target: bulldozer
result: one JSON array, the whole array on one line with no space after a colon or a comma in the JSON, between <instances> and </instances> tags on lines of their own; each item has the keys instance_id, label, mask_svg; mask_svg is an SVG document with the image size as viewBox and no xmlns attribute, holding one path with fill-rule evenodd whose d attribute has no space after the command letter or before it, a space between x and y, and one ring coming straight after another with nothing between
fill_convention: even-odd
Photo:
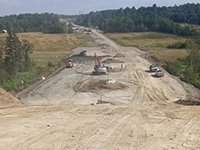
<instances>
[{"instance_id":1,"label":"bulldozer","mask_svg":"<svg viewBox=\"0 0 200 150\"><path fill-rule=\"evenodd\" d=\"M95 61L94 71L92 72L94 75L98 75L107 74L107 68L103 66L102 67L99 59L97 55L96 56L96 52L94 55Z\"/></svg>"},{"instance_id":2,"label":"bulldozer","mask_svg":"<svg viewBox=\"0 0 200 150\"><path fill-rule=\"evenodd\" d=\"M87 56L86 52L88 51L83 51L79 53L79 56Z\"/></svg>"}]
</instances>

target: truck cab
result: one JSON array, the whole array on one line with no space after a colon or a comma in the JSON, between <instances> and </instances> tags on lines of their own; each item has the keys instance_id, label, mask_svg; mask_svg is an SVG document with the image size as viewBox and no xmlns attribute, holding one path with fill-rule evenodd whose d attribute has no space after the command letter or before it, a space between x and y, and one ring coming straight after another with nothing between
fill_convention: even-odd
<instances>
[{"instance_id":1,"label":"truck cab","mask_svg":"<svg viewBox=\"0 0 200 150\"><path fill-rule=\"evenodd\" d=\"M158 69L160 70L155 71L155 76L158 77L164 77L164 73L162 69Z\"/></svg>"}]
</instances>

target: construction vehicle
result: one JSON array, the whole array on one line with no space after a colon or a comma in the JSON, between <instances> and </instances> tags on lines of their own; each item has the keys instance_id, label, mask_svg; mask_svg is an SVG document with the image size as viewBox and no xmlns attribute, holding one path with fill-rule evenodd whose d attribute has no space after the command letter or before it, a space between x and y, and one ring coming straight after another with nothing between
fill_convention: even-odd
<instances>
[{"instance_id":1,"label":"construction vehicle","mask_svg":"<svg viewBox=\"0 0 200 150\"><path fill-rule=\"evenodd\" d=\"M94 75L98 75L107 74L107 68L103 66L102 67L99 59L97 55L96 54L95 52L94 56L95 60L95 64L93 73Z\"/></svg>"},{"instance_id":2,"label":"construction vehicle","mask_svg":"<svg viewBox=\"0 0 200 150\"><path fill-rule=\"evenodd\" d=\"M74 63L73 63L72 59L69 59L66 65L66 68L70 68L74 67Z\"/></svg>"},{"instance_id":3,"label":"construction vehicle","mask_svg":"<svg viewBox=\"0 0 200 150\"><path fill-rule=\"evenodd\" d=\"M149 70L152 72L155 72L160 69L159 68L156 64L151 64L153 65L149 66Z\"/></svg>"},{"instance_id":4,"label":"construction vehicle","mask_svg":"<svg viewBox=\"0 0 200 150\"><path fill-rule=\"evenodd\" d=\"M79 56L87 56L86 53L88 51L83 51L79 53Z\"/></svg>"},{"instance_id":5,"label":"construction vehicle","mask_svg":"<svg viewBox=\"0 0 200 150\"><path fill-rule=\"evenodd\" d=\"M155 76L158 77L164 77L164 73L162 69L158 69L160 70L155 71Z\"/></svg>"}]
</instances>

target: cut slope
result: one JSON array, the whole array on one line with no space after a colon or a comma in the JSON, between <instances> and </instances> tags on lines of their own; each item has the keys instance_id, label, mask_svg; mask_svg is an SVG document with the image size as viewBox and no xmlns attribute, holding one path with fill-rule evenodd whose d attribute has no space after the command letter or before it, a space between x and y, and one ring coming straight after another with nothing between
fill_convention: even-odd
<instances>
[{"instance_id":1,"label":"cut slope","mask_svg":"<svg viewBox=\"0 0 200 150\"><path fill-rule=\"evenodd\" d=\"M19 106L20 105L20 101L16 98L12 96L12 95L8 93L4 90L0 88L0 108L11 107L15 106Z\"/></svg>"}]
</instances>

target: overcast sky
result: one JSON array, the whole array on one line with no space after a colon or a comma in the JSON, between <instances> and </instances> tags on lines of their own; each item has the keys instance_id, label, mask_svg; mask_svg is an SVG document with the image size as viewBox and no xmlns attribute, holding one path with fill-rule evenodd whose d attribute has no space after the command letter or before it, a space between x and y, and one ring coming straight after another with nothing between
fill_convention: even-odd
<instances>
[{"instance_id":1,"label":"overcast sky","mask_svg":"<svg viewBox=\"0 0 200 150\"><path fill-rule=\"evenodd\" d=\"M71 15L78 14L81 12L85 13L89 13L90 11L94 11L110 9L114 9L130 7L131 9L134 5L134 7L138 8L142 6L152 6L153 4L157 4L157 6L170 6L179 5L187 3L197 3L200 1L198 0L188 0L190 1L184 0L0 0L0 16L11 15L11 14L30 13L42 13L47 12L51 13L62 14Z\"/></svg>"}]
</instances>

